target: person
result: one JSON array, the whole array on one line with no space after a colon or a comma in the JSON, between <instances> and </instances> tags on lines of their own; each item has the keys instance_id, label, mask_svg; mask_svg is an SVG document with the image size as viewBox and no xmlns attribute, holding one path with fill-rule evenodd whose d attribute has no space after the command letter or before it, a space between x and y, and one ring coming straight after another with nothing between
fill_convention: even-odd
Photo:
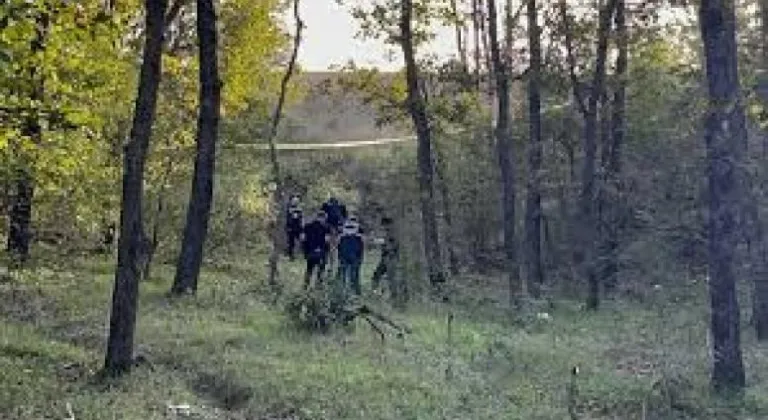
<instances>
[{"instance_id":1,"label":"person","mask_svg":"<svg viewBox=\"0 0 768 420\"><path fill-rule=\"evenodd\" d=\"M383 276L387 275L390 285L391 290L393 286L393 279L392 279L399 254L399 246L395 234L393 221L390 217L384 216L381 221L382 226L384 230L384 238L379 241L381 245L381 255L380 260L375 269L372 280L372 288L376 293L379 289L380 283Z\"/></svg>"},{"instance_id":2,"label":"person","mask_svg":"<svg viewBox=\"0 0 768 420\"><path fill-rule=\"evenodd\" d=\"M309 288L311 281L312 274L316 271L317 283L321 283L326 263L326 259L329 251L329 241L330 231L327 222L325 212L319 211L314 220L304 225L301 233L303 249L306 261L306 269L304 283L305 290Z\"/></svg>"},{"instance_id":3,"label":"person","mask_svg":"<svg viewBox=\"0 0 768 420\"><path fill-rule=\"evenodd\" d=\"M324 211L327 217L327 221L330 231L330 246L333 250L337 249L339 232L347 216L347 211L346 206L342 203L335 196L331 195L327 201L322 205L321 210ZM327 262L327 267L329 274L331 274L338 269L336 258L336 252L329 252L329 258Z\"/></svg>"},{"instance_id":4,"label":"person","mask_svg":"<svg viewBox=\"0 0 768 420\"><path fill-rule=\"evenodd\" d=\"M343 288L351 288L354 293L359 296L361 295L360 278L360 268L363 260L364 250L364 244L359 224L356 217L352 216L343 225L338 244L339 278Z\"/></svg>"},{"instance_id":5,"label":"person","mask_svg":"<svg viewBox=\"0 0 768 420\"><path fill-rule=\"evenodd\" d=\"M294 250L296 246L302 230L303 214L300 203L300 197L297 195L292 195L289 201L286 211L286 224L287 248L286 253L291 260L294 260Z\"/></svg>"},{"instance_id":6,"label":"person","mask_svg":"<svg viewBox=\"0 0 768 420\"><path fill-rule=\"evenodd\" d=\"M348 216L346 206L334 196L331 196L322 206L322 210L326 213L328 224L335 233L339 233L338 232Z\"/></svg>"}]
</instances>

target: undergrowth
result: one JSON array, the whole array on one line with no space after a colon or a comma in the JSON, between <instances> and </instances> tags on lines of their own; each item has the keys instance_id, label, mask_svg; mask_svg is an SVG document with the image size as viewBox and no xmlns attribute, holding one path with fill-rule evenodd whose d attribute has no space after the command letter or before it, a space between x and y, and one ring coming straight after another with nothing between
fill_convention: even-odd
<instances>
[{"instance_id":1,"label":"undergrowth","mask_svg":"<svg viewBox=\"0 0 768 420\"><path fill-rule=\"evenodd\" d=\"M262 294L263 264L255 259L250 270L238 270L236 275L220 270L204 272L198 297L171 301L165 297L172 268L157 267L155 280L142 283L136 347L145 362L122 380L100 381L95 376L102 363L112 279L112 261L87 258L64 264L47 263L0 281L0 419L17 419L277 419L768 419L768 358L745 324L743 346L750 385L739 401L720 401L709 394L706 296L703 284L680 292L668 291L644 303L606 302L598 313L584 312L576 301L558 300L531 306L530 316L511 316L506 310L500 279L487 278L483 286L459 289L452 305L414 300L406 312L396 311L375 295L362 298L410 329L410 334L381 336L360 316L346 328L329 328L325 334L307 334L286 316L285 301L276 306ZM301 278L301 263L284 266L283 278ZM300 289L299 282L284 285L289 297ZM364 279L370 276L371 267L365 266Z\"/></svg>"}]
</instances>

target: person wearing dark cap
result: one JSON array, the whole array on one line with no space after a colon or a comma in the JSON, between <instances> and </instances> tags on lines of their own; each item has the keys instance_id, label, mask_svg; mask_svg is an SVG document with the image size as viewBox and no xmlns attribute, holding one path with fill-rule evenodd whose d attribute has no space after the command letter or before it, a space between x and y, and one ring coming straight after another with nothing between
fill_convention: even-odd
<instances>
[{"instance_id":1,"label":"person wearing dark cap","mask_svg":"<svg viewBox=\"0 0 768 420\"><path fill-rule=\"evenodd\" d=\"M325 267L329 249L330 230L326 222L326 216L325 212L319 211L314 220L303 226L302 233L302 241L303 249L306 261L306 269L304 283L305 290L309 288L312 276L316 271L316 282L321 284L323 274Z\"/></svg>"},{"instance_id":2,"label":"person wearing dark cap","mask_svg":"<svg viewBox=\"0 0 768 420\"><path fill-rule=\"evenodd\" d=\"M361 295L360 278L360 269L363 261L364 249L364 244L359 224L356 217L352 216L343 224L338 245L339 277L343 288L351 288L356 295Z\"/></svg>"}]
</instances>

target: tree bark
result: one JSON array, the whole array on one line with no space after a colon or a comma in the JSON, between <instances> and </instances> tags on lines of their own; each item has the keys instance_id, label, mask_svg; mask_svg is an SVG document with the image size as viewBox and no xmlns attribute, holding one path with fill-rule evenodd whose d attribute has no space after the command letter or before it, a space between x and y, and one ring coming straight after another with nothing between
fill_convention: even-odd
<instances>
[{"instance_id":1,"label":"tree bark","mask_svg":"<svg viewBox=\"0 0 768 420\"><path fill-rule=\"evenodd\" d=\"M16 176L9 214L9 233L7 239L7 250L15 266L23 266L28 259L32 237L31 221L34 192L34 179L29 161L19 149L20 166L16 171ZM40 10L35 17L35 35L30 44L31 55L35 57L44 52L46 47L46 41L50 23L49 10ZM25 118L22 130L22 135L30 139L36 144L40 144L42 140L42 130L39 112L33 108ZM33 104L39 104L43 99L45 86L44 81L44 76L35 63L29 69L30 87L29 98Z\"/></svg>"},{"instance_id":2,"label":"tree bark","mask_svg":"<svg viewBox=\"0 0 768 420\"><path fill-rule=\"evenodd\" d=\"M709 220L708 241L711 312L711 327L713 354L712 384L716 390L722 392L742 389L745 385L745 376L740 343L740 316L735 284L734 257L738 238L737 217L743 198L743 190L739 181L743 154L746 143L746 124L744 111L740 96L734 5L730 0L702 0L699 9L699 21L704 49L709 98L709 109L705 127L708 165Z\"/></svg>"},{"instance_id":3,"label":"tree bark","mask_svg":"<svg viewBox=\"0 0 768 420\"><path fill-rule=\"evenodd\" d=\"M757 250L758 255L754 256L754 262L760 269L753 273L753 320L758 340L763 341L768 340L768 246L765 239L765 229L760 219L760 229L756 230ZM758 88L759 96L764 108L768 108L768 0L759 0L759 6L760 10L762 46L761 69L763 73L760 78ZM766 182L760 181L759 190L755 196L755 217L759 219L759 200L766 192ZM763 163L768 157L768 133L763 133L763 144L762 151ZM765 178L765 173L759 174L761 180Z\"/></svg>"},{"instance_id":4,"label":"tree bark","mask_svg":"<svg viewBox=\"0 0 768 420\"><path fill-rule=\"evenodd\" d=\"M541 129L541 99L540 88L541 66L541 42L540 29L538 23L538 12L536 0L527 0L528 27L530 59L530 69L528 77L529 121L528 179L525 221L526 271L526 277L531 294L535 297L539 297L544 280L541 239L542 217L540 177L542 160Z\"/></svg>"},{"instance_id":5,"label":"tree bark","mask_svg":"<svg viewBox=\"0 0 768 420\"><path fill-rule=\"evenodd\" d=\"M215 173L216 144L218 136L218 128L220 116L220 101L221 83L218 70L216 14L213 0L197 0L197 30L199 46L199 57L200 105L197 126L196 153L192 188L187 211L185 228L172 291L173 294L193 293L197 291L200 269L202 264L204 243L206 239L213 197L213 181Z\"/></svg>"},{"instance_id":6,"label":"tree bark","mask_svg":"<svg viewBox=\"0 0 768 420\"><path fill-rule=\"evenodd\" d=\"M495 130L497 157L501 174L502 188L502 204L504 247L511 302L516 302L522 291L520 281L517 257L517 245L515 229L516 223L516 193L514 163L512 158L513 146L510 123L509 75L506 64L501 55L500 43L498 37L496 0L488 0L489 33L491 54L496 82L498 113Z\"/></svg>"},{"instance_id":7,"label":"tree bark","mask_svg":"<svg viewBox=\"0 0 768 420\"><path fill-rule=\"evenodd\" d=\"M444 283L446 279L442 265L434 197L434 170L432 156L432 134L425 102L421 92L412 34L412 17L413 7L412 0L403 0L401 4L401 12L400 21L401 37L400 41L406 68L407 98L407 107L416 130L418 146L417 153L419 176L420 200L422 217L424 246L429 281L434 286Z\"/></svg>"},{"instance_id":8,"label":"tree bark","mask_svg":"<svg viewBox=\"0 0 768 420\"><path fill-rule=\"evenodd\" d=\"M445 164L444 156L441 152L439 144L435 145L435 173L440 190L443 218L445 225L445 241L448 254L448 268L451 274L455 275L459 274L459 262L456 250L453 216L451 195L449 186L444 172Z\"/></svg>"},{"instance_id":9,"label":"tree bark","mask_svg":"<svg viewBox=\"0 0 768 420\"><path fill-rule=\"evenodd\" d=\"M481 23L481 12L479 2L479 0L472 0L473 35L474 52L473 56L474 62L475 86L476 90L479 92L481 88L482 67L481 60L482 49L481 44L481 31L480 27Z\"/></svg>"},{"instance_id":10,"label":"tree bark","mask_svg":"<svg viewBox=\"0 0 768 420\"><path fill-rule=\"evenodd\" d=\"M133 363L133 346L138 299L139 279L139 268L137 262L141 239L143 235L142 216L143 181L146 157L156 110L157 96L161 75L163 28L163 19L168 0L145 0L146 37L132 127L129 140L125 147L123 162L123 177L118 258L113 293L110 326L104 370L111 375L118 375L129 370Z\"/></svg>"},{"instance_id":11,"label":"tree bark","mask_svg":"<svg viewBox=\"0 0 768 420\"><path fill-rule=\"evenodd\" d=\"M616 86L613 96L611 106L610 135L611 142L607 154L608 158L605 167L605 172L607 195L606 211L608 218L602 247L605 253L602 258L603 262L603 268L602 281L608 293L613 292L618 284L618 227L622 205L621 174L622 149L625 135L626 88L628 81L627 69L628 65L628 36L626 22L626 0L619 0L616 7L614 21L616 30L617 48L618 52L615 67Z\"/></svg>"}]
</instances>

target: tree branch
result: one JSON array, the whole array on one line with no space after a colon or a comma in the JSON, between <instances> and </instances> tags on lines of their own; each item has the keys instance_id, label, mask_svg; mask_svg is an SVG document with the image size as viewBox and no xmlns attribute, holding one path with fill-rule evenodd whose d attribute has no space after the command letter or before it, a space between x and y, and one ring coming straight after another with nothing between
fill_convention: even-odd
<instances>
[{"instance_id":1,"label":"tree branch","mask_svg":"<svg viewBox=\"0 0 768 420\"><path fill-rule=\"evenodd\" d=\"M175 19L177 18L184 6L186 6L188 0L176 0L171 6L165 16L164 23L164 27L168 28Z\"/></svg>"}]
</instances>

